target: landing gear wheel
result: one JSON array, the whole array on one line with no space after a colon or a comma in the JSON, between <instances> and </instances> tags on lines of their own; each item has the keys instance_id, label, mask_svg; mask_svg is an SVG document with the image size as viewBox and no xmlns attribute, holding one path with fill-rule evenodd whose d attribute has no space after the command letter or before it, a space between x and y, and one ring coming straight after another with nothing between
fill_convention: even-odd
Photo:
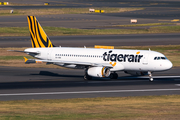
<instances>
[{"instance_id":1,"label":"landing gear wheel","mask_svg":"<svg viewBox=\"0 0 180 120\"><path fill-rule=\"evenodd\" d=\"M116 73L111 73L110 75L110 79L117 79L118 78L118 74Z\"/></svg>"},{"instance_id":2,"label":"landing gear wheel","mask_svg":"<svg viewBox=\"0 0 180 120\"><path fill-rule=\"evenodd\" d=\"M152 82L153 82L153 78L150 78L149 81Z\"/></svg>"},{"instance_id":3,"label":"landing gear wheel","mask_svg":"<svg viewBox=\"0 0 180 120\"><path fill-rule=\"evenodd\" d=\"M92 77L88 75L84 75L84 80L91 80L92 78Z\"/></svg>"}]
</instances>

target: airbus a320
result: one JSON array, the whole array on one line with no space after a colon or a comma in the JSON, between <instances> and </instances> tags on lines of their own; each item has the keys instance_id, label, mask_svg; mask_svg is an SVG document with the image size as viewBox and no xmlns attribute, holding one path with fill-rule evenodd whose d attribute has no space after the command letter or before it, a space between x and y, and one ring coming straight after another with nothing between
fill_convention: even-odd
<instances>
[{"instance_id":1,"label":"airbus a320","mask_svg":"<svg viewBox=\"0 0 180 120\"><path fill-rule=\"evenodd\" d=\"M32 48L25 49L23 52L28 54L28 55L32 56L37 59L29 59L29 60L25 58L25 63L34 63L45 62L48 64L52 64L57 65L62 67L78 69L84 69L85 71L84 79L89 81L93 77L99 77L101 78L108 77L112 79L117 79L119 75L115 72L123 71L128 74L135 75L149 75L149 81L153 81L152 73L154 72L165 71L171 69L173 65L163 54L155 51L147 50L140 50L114 49L110 46L95 46L102 49L94 48L89 48L83 47L85 48L69 47L57 47L53 45L41 26L35 16L27 16L29 27L30 34L31 38ZM106 47L107 49L103 49Z\"/></svg>"}]
</instances>

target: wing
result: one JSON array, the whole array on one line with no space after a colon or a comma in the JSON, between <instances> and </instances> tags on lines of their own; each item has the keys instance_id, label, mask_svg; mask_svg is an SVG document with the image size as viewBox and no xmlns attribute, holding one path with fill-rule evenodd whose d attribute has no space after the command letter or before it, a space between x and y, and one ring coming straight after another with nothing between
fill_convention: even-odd
<instances>
[{"instance_id":1,"label":"wing","mask_svg":"<svg viewBox=\"0 0 180 120\"><path fill-rule=\"evenodd\" d=\"M70 61L53 60L46 60L32 59L28 59L24 57L25 61L25 64L36 63L48 62L46 63L49 64L53 64L55 63L67 65L74 65L87 66L106 67L113 68L112 64L104 63L98 63L84 62ZM21 52L26 53L32 56L38 55L40 53L36 52L21 51L15 50L9 50L7 51L16 52Z\"/></svg>"},{"instance_id":2,"label":"wing","mask_svg":"<svg viewBox=\"0 0 180 120\"><path fill-rule=\"evenodd\" d=\"M74 65L89 66L94 66L98 67L96 66L101 67L99 66L104 67L106 67L104 66L112 68L113 66L111 64L105 63L97 63L83 62L72 61L68 61L54 60L45 60L33 59L29 59L28 61L28 59L24 57L25 61L26 64L33 63L41 63L45 62L49 64L54 64L55 63L67 65Z\"/></svg>"},{"instance_id":3,"label":"wing","mask_svg":"<svg viewBox=\"0 0 180 120\"><path fill-rule=\"evenodd\" d=\"M50 62L64 64L75 65L79 65L83 66L81 65L86 66L95 66L98 67L96 66L100 67L104 67L104 66L108 67L112 67L112 65L111 64L103 63L98 63L84 62L70 61L52 61Z\"/></svg>"}]
</instances>

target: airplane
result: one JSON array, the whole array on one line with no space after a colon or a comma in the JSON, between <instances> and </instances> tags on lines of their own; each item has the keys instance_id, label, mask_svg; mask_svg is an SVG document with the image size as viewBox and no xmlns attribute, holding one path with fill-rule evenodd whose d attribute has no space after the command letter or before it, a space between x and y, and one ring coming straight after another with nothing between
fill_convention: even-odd
<instances>
[{"instance_id":1,"label":"airplane","mask_svg":"<svg viewBox=\"0 0 180 120\"><path fill-rule=\"evenodd\" d=\"M25 64L36 63L40 63L44 62L47 64L52 64L57 65L63 67L77 69L85 69L84 80L90 80L94 77L105 78L117 79L118 77L117 71L123 71L128 74L139 76L144 75L149 75L149 81L153 81L152 73L154 72L165 71L171 69L173 65L170 60L169 60L161 53L155 51L147 50L142 50L120 49L116 49L112 46L95 46L95 48L89 48L83 47L85 48L69 47L56 47L50 40L46 34L38 21L35 16L27 16L29 27L30 34L31 38L32 48L28 48L23 51L15 51L18 52L23 52L37 59L29 59L25 58Z\"/></svg>"}]
</instances>

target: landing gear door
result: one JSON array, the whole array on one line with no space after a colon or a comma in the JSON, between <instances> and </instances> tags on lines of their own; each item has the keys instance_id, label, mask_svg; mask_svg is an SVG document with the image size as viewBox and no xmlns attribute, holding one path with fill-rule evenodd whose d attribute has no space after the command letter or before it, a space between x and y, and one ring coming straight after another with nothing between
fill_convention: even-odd
<instances>
[{"instance_id":1,"label":"landing gear door","mask_svg":"<svg viewBox=\"0 0 180 120\"><path fill-rule=\"evenodd\" d=\"M148 65L148 61L149 53L145 53L145 55L143 57L143 65Z\"/></svg>"},{"instance_id":2,"label":"landing gear door","mask_svg":"<svg viewBox=\"0 0 180 120\"><path fill-rule=\"evenodd\" d=\"M47 54L47 58L48 60L52 60L51 56L52 52L52 50L48 50Z\"/></svg>"}]
</instances>

